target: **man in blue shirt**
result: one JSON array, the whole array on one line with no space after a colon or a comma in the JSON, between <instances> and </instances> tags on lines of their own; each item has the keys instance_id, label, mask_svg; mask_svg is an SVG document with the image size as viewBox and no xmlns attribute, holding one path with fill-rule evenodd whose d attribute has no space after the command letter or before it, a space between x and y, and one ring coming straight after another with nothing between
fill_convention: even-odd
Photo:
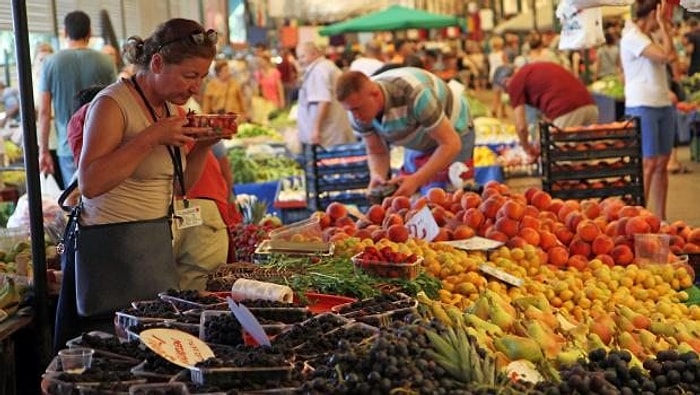
<instances>
[{"instance_id":1,"label":"man in blue shirt","mask_svg":"<svg viewBox=\"0 0 700 395\"><path fill-rule=\"evenodd\" d=\"M4 83L0 82L0 96L3 105L3 109L5 113L5 117L0 121L0 127L4 127L9 120L20 121L20 104L19 91L15 88L6 87Z\"/></svg>"},{"instance_id":2,"label":"man in blue shirt","mask_svg":"<svg viewBox=\"0 0 700 395\"><path fill-rule=\"evenodd\" d=\"M40 73L39 90L39 159L41 172L51 174L60 169L65 184L69 184L76 170L73 157L67 140L67 124L74 111L74 97L81 90L93 85L108 85L116 81L116 64L107 55L89 48L88 46L91 35L90 17L82 11L74 11L67 14L64 20L64 27L68 47L46 58ZM53 105L58 143L57 153L60 167L56 167L49 150L49 137L52 105Z\"/></svg>"},{"instance_id":3,"label":"man in blue shirt","mask_svg":"<svg viewBox=\"0 0 700 395\"><path fill-rule=\"evenodd\" d=\"M386 184L395 184L398 188L393 196L411 196L419 190L424 193L431 187L448 187L448 168L456 162L463 162L469 170L473 170L474 133L471 129L467 103L461 92L454 90L440 78L422 69L409 67L403 67L389 70L371 77L352 71L343 74L338 81L336 91L337 98L350 114L352 127L363 139L366 144L371 177L369 189ZM404 164L398 177L388 179L390 172L389 144L404 147Z\"/></svg>"}]
</instances>

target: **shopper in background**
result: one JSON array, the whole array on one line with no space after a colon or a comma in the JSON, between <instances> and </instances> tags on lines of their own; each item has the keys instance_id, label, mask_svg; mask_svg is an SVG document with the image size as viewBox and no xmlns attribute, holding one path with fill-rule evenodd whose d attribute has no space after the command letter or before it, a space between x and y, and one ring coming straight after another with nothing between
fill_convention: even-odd
<instances>
[{"instance_id":1,"label":"shopper in background","mask_svg":"<svg viewBox=\"0 0 700 395\"><path fill-rule=\"evenodd\" d=\"M668 187L668 177L667 166L669 161L675 135L675 110L671 103L666 65L676 58L675 49L670 34L670 22L667 17L666 0L637 0L634 20L629 20L625 23L620 44L621 59L625 80L625 115L639 117L642 136L642 149L644 176L644 194L647 207L661 219L666 219L666 206ZM659 43L654 42L650 35L657 34L660 39Z\"/></svg>"},{"instance_id":2,"label":"shopper in background","mask_svg":"<svg viewBox=\"0 0 700 395\"><path fill-rule=\"evenodd\" d=\"M509 95L514 117L514 121L520 144L526 152L533 156L539 155L539 143L530 141L529 130L526 113L526 106L532 106L540 112L543 119L557 127L562 128L594 124L598 122L599 112L594 100L585 85L570 72L556 63L544 61L527 64L516 70L512 65L503 65L496 69L492 82Z\"/></svg>"},{"instance_id":3,"label":"shopper in background","mask_svg":"<svg viewBox=\"0 0 700 395\"><path fill-rule=\"evenodd\" d=\"M492 106L492 112L494 117L499 118L505 117L506 111L502 98L502 91L500 87L494 83L494 75L497 68L508 63L508 59L504 49L505 49L505 42L503 38L499 36L493 36L489 41L490 51L487 58L489 70L488 80L491 87L494 92L494 100Z\"/></svg>"},{"instance_id":4,"label":"shopper in background","mask_svg":"<svg viewBox=\"0 0 700 395\"><path fill-rule=\"evenodd\" d=\"M177 111L177 106L184 105L192 95L198 91L216 53L216 31L207 31L197 22L179 18L170 20L158 26L153 34L145 39L135 36L128 39L125 48L126 60L136 66L137 72L133 78L120 80L103 89L93 100L87 115L78 174L80 188L82 195L80 222L82 226L130 224L169 217L174 190L181 195L199 179L212 144L217 143L214 139L194 140L197 135L210 129L185 127L186 118ZM75 274L72 267L65 267L57 314L55 344L59 345L72 336L79 335L82 331L109 326L108 320L82 318L77 315ZM167 245L138 246L147 250L141 250L132 245L122 246L114 239L114 245L104 246L111 251L118 248L120 262L148 259L154 264L156 259L167 265L172 264L172 269L158 274L157 279L145 274L146 278L161 287L165 282L175 289L178 282L170 237L167 237ZM151 267L143 266L143 273L151 273Z\"/></svg>"},{"instance_id":5,"label":"shopper in background","mask_svg":"<svg viewBox=\"0 0 700 395\"><path fill-rule=\"evenodd\" d=\"M448 187L447 169L455 162L463 162L473 171L472 163L475 133L471 130L467 102L463 95L453 92L442 79L422 69L405 67L393 69L370 78L359 72L346 72L339 78L337 86L337 97L351 117L353 128L363 139L366 145L370 174L369 190L388 183L398 186L394 196L410 196L419 191L424 193L431 187ZM390 144L404 147L404 164L398 177L390 178Z\"/></svg>"},{"instance_id":6,"label":"shopper in background","mask_svg":"<svg viewBox=\"0 0 700 395\"><path fill-rule=\"evenodd\" d=\"M12 87L8 87L2 82L0 82L0 101L2 101L4 114L4 118L0 120L0 128L5 127L8 123L20 121L20 97L18 89Z\"/></svg>"},{"instance_id":7,"label":"shopper in background","mask_svg":"<svg viewBox=\"0 0 700 395\"><path fill-rule=\"evenodd\" d=\"M605 33L605 43L597 49L597 62L595 63L594 80L598 80L604 77L611 76L617 76L621 74L620 51L617 39L612 33Z\"/></svg>"},{"instance_id":8,"label":"shopper in background","mask_svg":"<svg viewBox=\"0 0 700 395\"><path fill-rule=\"evenodd\" d=\"M362 72L366 75L369 76L373 75L376 71L384 65L384 61L382 59L382 48L380 43L375 41L368 41L364 47L365 49L363 54L351 62L349 70Z\"/></svg>"},{"instance_id":9,"label":"shopper in background","mask_svg":"<svg viewBox=\"0 0 700 395\"><path fill-rule=\"evenodd\" d=\"M302 144L311 145L321 145L325 147L357 141L353 135L347 115L336 98L335 93L335 84L341 73L340 69L332 62L324 57L319 48L313 42L306 42L299 45L297 49L298 60L304 71L299 93L298 123L299 137Z\"/></svg>"},{"instance_id":10,"label":"shopper in background","mask_svg":"<svg viewBox=\"0 0 700 395\"><path fill-rule=\"evenodd\" d=\"M686 55L690 60L688 71L688 76L692 76L696 73L700 72L700 23L696 17L690 17L687 24L689 31L683 36L682 41L684 45Z\"/></svg>"},{"instance_id":11,"label":"shopper in background","mask_svg":"<svg viewBox=\"0 0 700 395\"><path fill-rule=\"evenodd\" d=\"M281 62L276 66L281 73L281 77L285 93L285 102L288 107L297 100L298 87L297 87L299 72L297 62L292 50L288 48L283 48L281 51Z\"/></svg>"},{"instance_id":12,"label":"shopper in background","mask_svg":"<svg viewBox=\"0 0 700 395\"><path fill-rule=\"evenodd\" d=\"M277 68L272 64L269 52L264 52L259 56L257 57L259 68L255 70L254 75L260 89L261 96L266 100L274 104L276 109L280 109L285 107L285 97L281 74Z\"/></svg>"},{"instance_id":13,"label":"shopper in background","mask_svg":"<svg viewBox=\"0 0 700 395\"><path fill-rule=\"evenodd\" d=\"M234 113L239 114L239 119L247 119L248 115L248 110L245 104L245 99L240 86L231 73L230 67L227 60L217 60L214 66L215 77L211 79L207 82L202 95L202 112L206 114L217 114Z\"/></svg>"},{"instance_id":14,"label":"shopper in background","mask_svg":"<svg viewBox=\"0 0 700 395\"><path fill-rule=\"evenodd\" d=\"M82 11L74 11L67 14L64 19L64 27L67 44L67 49L62 50L46 59L41 69L39 84L39 120L38 124L39 134L39 159L41 172L52 174L60 172L65 183L69 183L76 170L67 139L66 126L76 108L73 107L74 97L78 91L92 85L99 84L108 85L116 80L116 68L113 60L103 53L90 49L88 46L91 35L90 17ZM54 117L58 143L57 152L59 163L55 163L50 154L49 140L51 127L52 109Z\"/></svg>"}]
</instances>

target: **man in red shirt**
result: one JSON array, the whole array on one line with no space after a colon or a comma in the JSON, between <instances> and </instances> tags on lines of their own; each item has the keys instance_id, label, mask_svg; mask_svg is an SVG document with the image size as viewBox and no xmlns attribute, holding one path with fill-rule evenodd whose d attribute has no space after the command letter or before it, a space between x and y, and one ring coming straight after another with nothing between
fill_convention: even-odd
<instances>
[{"instance_id":1,"label":"man in red shirt","mask_svg":"<svg viewBox=\"0 0 700 395\"><path fill-rule=\"evenodd\" d=\"M530 144L525 105L529 105L538 109L544 119L559 128L590 125L598 122L598 109L591 95L584 84L570 72L554 62L537 62L527 64L516 70L512 65L504 65L497 68L494 74L494 84L498 85L509 95L511 105L514 110L514 120L521 145L531 156L539 153L538 144Z\"/></svg>"}]
</instances>

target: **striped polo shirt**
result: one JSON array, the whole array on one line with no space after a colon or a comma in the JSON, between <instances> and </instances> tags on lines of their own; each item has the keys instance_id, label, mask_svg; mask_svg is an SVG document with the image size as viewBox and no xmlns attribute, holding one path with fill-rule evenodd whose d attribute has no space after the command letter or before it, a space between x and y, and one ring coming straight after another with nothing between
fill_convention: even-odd
<instances>
[{"instance_id":1,"label":"striped polo shirt","mask_svg":"<svg viewBox=\"0 0 700 395\"><path fill-rule=\"evenodd\" d=\"M381 116L376 118L370 123L361 123L351 116L351 122L354 130L361 136L376 133L389 143L422 152L429 152L437 147L437 142L426 134L433 129L447 116L457 133L465 137L469 132L469 116L467 103L463 96L458 97L442 79L420 68L405 67L392 69L370 78L382 88L385 99L385 106Z\"/></svg>"}]
</instances>

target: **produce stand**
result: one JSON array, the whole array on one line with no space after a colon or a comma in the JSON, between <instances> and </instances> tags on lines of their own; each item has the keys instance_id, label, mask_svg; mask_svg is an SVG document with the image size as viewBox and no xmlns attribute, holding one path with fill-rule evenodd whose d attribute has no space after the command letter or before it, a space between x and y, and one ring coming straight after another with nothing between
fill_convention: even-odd
<instances>
[{"instance_id":1,"label":"produce stand","mask_svg":"<svg viewBox=\"0 0 700 395\"><path fill-rule=\"evenodd\" d=\"M595 125L595 127L585 127L574 130L561 130L549 123L543 122L540 127L543 171L542 188L554 197L570 199L603 198L613 196L623 196L629 204L644 205L642 160L641 149L641 133L638 119L634 118L620 123Z\"/></svg>"}]
</instances>

